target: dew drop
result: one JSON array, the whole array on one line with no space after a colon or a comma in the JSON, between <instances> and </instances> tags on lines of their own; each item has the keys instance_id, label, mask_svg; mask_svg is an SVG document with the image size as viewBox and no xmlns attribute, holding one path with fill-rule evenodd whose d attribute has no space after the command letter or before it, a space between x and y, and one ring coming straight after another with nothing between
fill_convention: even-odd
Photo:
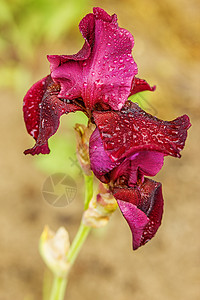
<instances>
[{"instance_id":1,"label":"dew drop","mask_svg":"<svg viewBox=\"0 0 200 300\"><path fill-rule=\"evenodd\" d=\"M113 137L112 136L111 134L103 132L102 135L102 137L109 138Z\"/></svg>"},{"instance_id":2,"label":"dew drop","mask_svg":"<svg viewBox=\"0 0 200 300\"><path fill-rule=\"evenodd\" d=\"M116 68L114 66L109 66L109 71L111 72Z\"/></svg>"},{"instance_id":3,"label":"dew drop","mask_svg":"<svg viewBox=\"0 0 200 300\"><path fill-rule=\"evenodd\" d=\"M107 103L109 99L109 96L107 95L104 96L104 101ZM106 120L105 123L108 123L108 120Z\"/></svg>"},{"instance_id":4,"label":"dew drop","mask_svg":"<svg viewBox=\"0 0 200 300\"><path fill-rule=\"evenodd\" d=\"M122 70L125 69L126 66L124 64L120 66L119 65L118 70Z\"/></svg>"}]
</instances>

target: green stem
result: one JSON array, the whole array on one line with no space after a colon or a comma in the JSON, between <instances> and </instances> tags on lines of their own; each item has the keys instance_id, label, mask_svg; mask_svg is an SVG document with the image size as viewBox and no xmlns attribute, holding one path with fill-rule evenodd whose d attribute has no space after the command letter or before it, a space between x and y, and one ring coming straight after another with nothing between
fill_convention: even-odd
<instances>
[{"instance_id":1,"label":"green stem","mask_svg":"<svg viewBox=\"0 0 200 300\"><path fill-rule=\"evenodd\" d=\"M70 268L76 259L79 253L83 244L87 237L91 229L91 227L88 227L81 223L77 233L74 239L67 256L68 261L70 264Z\"/></svg>"},{"instance_id":2,"label":"green stem","mask_svg":"<svg viewBox=\"0 0 200 300\"><path fill-rule=\"evenodd\" d=\"M77 257L91 229L91 227L86 226L81 222L80 226L76 235L74 239L67 255L67 259L69 263L71 268ZM50 300L63 300L64 298L67 282L67 278L63 278L55 276L52 288ZM93 175L89 176L84 175L85 183L85 196L84 209L85 211L88 207L89 203L92 198L93 194Z\"/></svg>"},{"instance_id":3,"label":"green stem","mask_svg":"<svg viewBox=\"0 0 200 300\"><path fill-rule=\"evenodd\" d=\"M89 203L92 198L93 194L93 172L91 176L88 176L84 174L85 186L85 196L84 209L85 211L88 207Z\"/></svg>"},{"instance_id":4,"label":"green stem","mask_svg":"<svg viewBox=\"0 0 200 300\"><path fill-rule=\"evenodd\" d=\"M73 264L81 248L89 233L91 229L91 227L86 226L82 223L81 223L77 233L69 250L67 258L71 265ZM93 174L90 176L88 176L84 174L85 186L85 193L84 210L86 210L92 198L93 194Z\"/></svg>"},{"instance_id":5,"label":"green stem","mask_svg":"<svg viewBox=\"0 0 200 300\"><path fill-rule=\"evenodd\" d=\"M64 298L67 282L67 278L58 277L55 275L52 288L51 293L50 300L63 300Z\"/></svg>"}]
</instances>

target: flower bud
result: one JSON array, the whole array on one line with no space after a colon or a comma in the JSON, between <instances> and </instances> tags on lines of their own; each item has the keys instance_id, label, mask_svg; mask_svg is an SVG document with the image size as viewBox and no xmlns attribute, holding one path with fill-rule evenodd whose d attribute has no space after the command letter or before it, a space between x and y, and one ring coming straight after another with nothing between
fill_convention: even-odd
<instances>
[{"instance_id":1,"label":"flower bud","mask_svg":"<svg viewBox=\"0 0 200 300\"><path fill-rule=\"evenodd\" d=\"M89 140L91 135L95 128L94 124L90 123L87 128L85 125L81 124L76 124L75 127L77 142L77 157L80 165L83 170L87 176L90 176L91 174L90 164L89 151Z\"/></svg>"},{"instance_id":2,"label":"flower bud","mask_svg":"<svg viewBox=\"0 0 200 300\"><path fill-rule=\"evenodd\" d=\"M69 270L70 265L67 261L67 254L69 250L70 245L68 233L65 229L64 227L60 227L57 231L56 233L52 231L46 226L45 226L44 230L40 238L40 239L39 247L40 253L44 261L51 271L56 275L60 277L65 277L67 274Z\"/></svg>"},{"instance_id":3,"label":"flower bud","mask_svg":"<svg viewBox=\"0 0 200 300\"><path fill-rule=\"evenodd\" d=\"M118 207L117 202L111 193L104 187L102 183L100 183L99 192L95 197L94 195L89 205L88 209L84 212L82 222L87 226L94 227L96 228L105 226L109 220L109 219L112 214L116 209Z\"/></svg>"}]
</instances>

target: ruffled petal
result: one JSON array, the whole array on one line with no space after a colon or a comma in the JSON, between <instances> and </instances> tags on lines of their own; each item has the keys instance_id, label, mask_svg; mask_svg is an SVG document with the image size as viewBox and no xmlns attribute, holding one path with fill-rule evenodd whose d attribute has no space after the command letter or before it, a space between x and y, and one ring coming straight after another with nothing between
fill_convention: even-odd
<instances>
[{"instance_id":1,"label":"ruffled petal","mask_svg":"<svg viewBox=\"0 0 200 300\"><path fill-rule=\"evenodd\" d=\"M117 163L112 162L107 154L104 149L100 134L98 129L95 129L90 138L89 149L89 150L91 169L94 173L96 177L106 184L107 180L103 175L104 175L114 168L117 164Z\"/></svg>"},{"instance_id":2,"label":"ruffled petal","mask_svg":"<svg viewBox=\"0 0 200 300\"><path fill-rule=\"evenodd\" d=\"M92 14L87 14L81 21L79 25L79 29L82 35L85 40L85 42L82 48L78 53L71 55L47 55L47 57L50 63L50 68L51 72L55 71L57 67L58 67L71 60L74 61L82 61L88 59L91 53L91 50L94 39L94 35L95 23L94 15Z\"/></svg>"},{"instance_id":3,"label":"ruffled petal","mask_svg":"<svg viewBox=\"0 0 200 300\"><path fill-rule=\"evenodd\" d=\"M179 117L172 121L163 121L143 111L137 104L128 101L120 112L109 111L101 112L97 111L93 113L94 120L98 128L106 151L113 162L129 156L140 151L158 151L166 155L171 155L176 157L180 157L180 151L183 149L187 135L187 131L191 124L188 116L186 115Z\"/></svg>"},{"instance_id":4,"label":"ruffled petal","mask_svg":"<svg viewBox=\"0 0 200 300\"><path fill-rule=\"evenodd\" d=\"M65 113L72 112L78 110L82 110L78 106L74 104L67 100L60 100L57 96L60 90L59 84L55 84L49 75L36 83L31 87L25 96L24 99L23 109L25 122L28 133L36 140L36 145L32 148L25 151L24 153L33 155L41 153L44 154L48 154L50 151L48 145L48 139L58 130L60 116Z\"/></svg>"},{"instance_id":5,"label":"ruffled petal","mask_svg":"<svg viewBox=\"0 0 200 300\"><path fill-rule=\"evenodd\" d=\"M52 78L61 85L61 90L58 97L66 97L71 100L81 96L85 103L86 108L93 109L97 103L103 104L104 103L108 104L112 109L117 110L121 109L130 93L133 78L137 73L137 66L133 59L131 54L134 43L132 35L126 30L118 27L116 15L109 16L105 11L99 8L94 8L94 13L86 16L80 23L80 30L85 40L85 44L82 49L78 54L71 56L47 56L51 64Z\"/></svg>"},{"instance_id":6,"label":"ruffled petal","mask_svg":"<svg viewBox=\"0 0 200 300\"><path fill-rule=\"evenodd\" d=\"M133 249L135 250L146 243L154 236L158 229L161 223L163 211L163 205L162 188L161 184L152 180L145 178L144 182L140 185L135 185L135 187L129 188L114 188L114 196L117 201L121 211L126 220L127 221L132 233L133 243Z\"/></svg>"},{"instance_id":7,"label":"ruffled petal","mask_svg":"<svg viewBox=\"0 0 200 300\"><path fill-rule=\"evenodd\" d=\"M144 79L141 79L134 77L132 83L130 94L129 96L133 95L140 92L148 90L151 91L155 91L156 87L156 86L151 87Z\"/></svg>"}]
</instances>

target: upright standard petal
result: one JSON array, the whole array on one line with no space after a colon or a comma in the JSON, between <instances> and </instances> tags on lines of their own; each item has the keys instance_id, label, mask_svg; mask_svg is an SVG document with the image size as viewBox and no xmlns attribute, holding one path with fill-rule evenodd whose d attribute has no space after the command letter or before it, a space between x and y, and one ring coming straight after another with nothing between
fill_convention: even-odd
<instances>
[{"instance_id":1,"label":"upright standard petal","mask_svg":"<svg viewBox=\"0 0 200 300\"><path fill-rule=\"evenodd\" d=\"M57 96L60 90L59 84L54 83L49 74L48 76L35 83L27 93L24 98L23 110L24 114L24 118L26 126L28 133L37 141L34 147L25 151L24 153L33 155L41 153L44 154L48 154L50 151L48 145L48 139L57 131L59 124L59 119L62 114L82 109L78 106L65 99L61 100Z\"/></svg>"},{"instance_id":2,"label":"upright standard petal","mask_svg":"<svg viewBox=\"0 0 200 300\"><path fill-rule=\"evenodd\" d=\"M128 223L132 233L133 243L133 249L135 250L146 243L154 236L158 229L161 223L163 211L163 204L162 189L161 184L152 180L145 178L144 182L140 185L135 185L134 187L120 188L115 188L113 192L122 213Z\"/></svg>"},{"instance_id":3,"label":"upright standard petal","mask_svg":"<svg viewBox=\"0 0 200 300\"><path fill-rule=\"evenodd\" d=\"M106 151L113 162L129 156L140 151L157 151L162 153L165 155L171 155L176 157L180 157L180 151L183 149L187 135L187 131L191 124L188 116L184 115L172 121L163 121L143 111L137 104L127 101L126 105L124 106L122 110L118 112L110 111L101 112L97 111L93 113L94 120L98 128Z\"/></svg>"},{"instance_id":4,"label":"upright standard petal","mask_svg":"<svg viewBox=\"0 0 200 300\"><path fill-rule=\"evenodd\" d=\"M94 109L96 104L108 104L113 110L120 110L129 96L134 76L137 74L137 66L133 59L131 54L134 43L132 35L126 30L118 27L116 15L109 16L103 9L98 8L94 8L93 13L85 16L80 23L79 27L85 41L83 48L77 54L69 56L47 56L51 64L52 78L61 85L61 90L58 97L66 97L71 100L81 96L85 103L87 109Z\"/></svg>"}]
</instances>

